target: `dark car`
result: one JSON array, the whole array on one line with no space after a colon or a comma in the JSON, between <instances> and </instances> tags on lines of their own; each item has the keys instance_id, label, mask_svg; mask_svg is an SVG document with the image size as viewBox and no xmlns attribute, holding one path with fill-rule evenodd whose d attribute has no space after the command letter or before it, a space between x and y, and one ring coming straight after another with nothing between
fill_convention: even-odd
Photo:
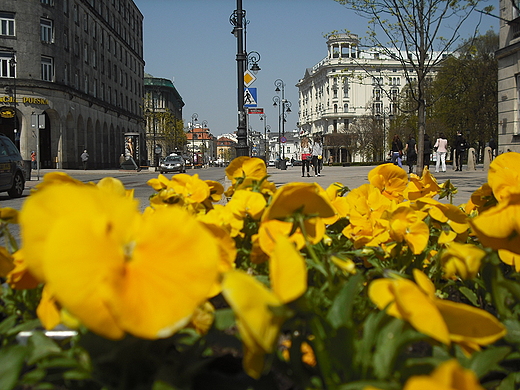
<instances>
[{"instance_id":1,"label":"dark car","mask_svg":"<svg viewBox=\"0 0 520 390\"><path fill-rule=\"evenodd\" d=\"M10 197L21 197L25 188L24 163L19 151L11 140L3 134L0 134L0 192L7 192Z\"/></svg>"},{"instance_id":2,"label":"dark car","mask_svg":"<svg viewBox=\"0 0 520 390\"><path fill-rule=\"evenodd\" d=\"M185 172L185 160L182 156L178 155L168 155L160 164L159 169L160 173L173 172L177 172L181 173Z\"/></svg>"}]
</instances>

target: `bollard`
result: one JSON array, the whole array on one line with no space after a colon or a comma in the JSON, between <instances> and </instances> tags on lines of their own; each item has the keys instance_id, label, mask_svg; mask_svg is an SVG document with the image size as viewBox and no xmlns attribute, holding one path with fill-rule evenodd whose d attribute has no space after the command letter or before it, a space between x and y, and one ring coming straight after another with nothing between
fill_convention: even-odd
<instances>
[{"instance_id":1,"label":"bollard","mask_svg":"<svg viewBox=\"0 0 520 390\"><path fill-rule=\"evenodd\" d=\"M468 158L467 169L468 171L475 170L476 170L476 161L475 148L470 148L468 151Z\"/></svg>"},{"instance_id":2,"label":"bollard","mask_svg":"<svg viewBox=\"0 0 520 390\"><path fill-rule=\"evenodd\" d=\"M491 147L487 146L484 150L484 171L488 171L489 169L490 164L492 160L492 151Z\"/></svg>"}]
</instances>

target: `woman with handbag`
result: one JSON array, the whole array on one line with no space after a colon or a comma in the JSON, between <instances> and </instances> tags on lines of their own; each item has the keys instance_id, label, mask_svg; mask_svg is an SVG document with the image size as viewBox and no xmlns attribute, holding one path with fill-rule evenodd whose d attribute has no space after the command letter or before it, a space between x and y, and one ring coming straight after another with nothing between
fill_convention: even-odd
<instances>
[{"instance_id":1,"label":"woman with handbag","mask_svg":"<svg viewBox=\"0 0 520 390\"><path fill-rule=\"evenodd\" d=\"M314 142L312 146L312 163L314 167L315 175L316 176L320 176L321 166L321 162L323 150L320 138L319 137L315 137Z\"/></svg>"},{"instance_id":2,"label":"woman with handbag","mask_svg":"<svg viewBox=\"0 0 520 390\"><path fill-rule=\"evenodd\" d=\"M301 149L302 171L302 177L306 176L305 175L305 168L307 172L307 177L310 177L309 170L310 172L310 162L312 158L312 151L309 139L308 137L304 137L301 142Z\"/></svg>"},{"instance_id":3,"label":"woman with handbag","mask_svg":"<svg viewBox=\"0 0 520 390\"><path fill-rule=\"evenodd\" d=\"M400 139L398 134L395 134L392 141L391 154L391 162L395 165L397 165L402 168L402 155L403 145L401 140Z\"/></svg>"}]
</instances>

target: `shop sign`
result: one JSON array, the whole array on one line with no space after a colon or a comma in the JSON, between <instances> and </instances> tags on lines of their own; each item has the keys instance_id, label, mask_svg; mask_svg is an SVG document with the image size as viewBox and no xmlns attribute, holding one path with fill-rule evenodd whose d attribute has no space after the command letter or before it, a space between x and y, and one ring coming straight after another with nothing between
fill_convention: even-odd
<instances>
[{"instance_id":1,"label":"shop sign","mask_svg":"<svg viewBox=\"0 0 520 390\"><path fill-rule=\"evenodd\" d=\"M16 100L11 96L2 96L4 97L0 97L0 103L18 103L29 104L44 105L48 105L49 103L48 99L42 98L33 97L29 97L25 96L17 97Z\"/></svg>"},{"instance_id":2,"label":"shop sign","mask_svg":"<svg viewBox=\"0 0 520 390\"><path fill-rule=\"evenodd\" d=\"M9 119L14 117L15 115L15 110L11 109L12 108L8 108L6 109L2 109L0 112L0 117Z\"/></svg>"}]
</instances>

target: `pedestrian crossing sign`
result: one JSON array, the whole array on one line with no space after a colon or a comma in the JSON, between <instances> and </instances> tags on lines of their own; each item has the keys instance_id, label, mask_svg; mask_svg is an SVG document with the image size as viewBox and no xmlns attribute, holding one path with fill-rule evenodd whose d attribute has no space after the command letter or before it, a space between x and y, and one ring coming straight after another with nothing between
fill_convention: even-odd
<instances>
[{"instance_id":1,"label":"pedestrian crossing sign","mask_svg":"<svg viewBox=\"0 0 520 390\"><path fill-rule=\"evenodd\" d=\"M244 88L244 107L257 107L257 88Z\"/></svg>"}]
</instances>

